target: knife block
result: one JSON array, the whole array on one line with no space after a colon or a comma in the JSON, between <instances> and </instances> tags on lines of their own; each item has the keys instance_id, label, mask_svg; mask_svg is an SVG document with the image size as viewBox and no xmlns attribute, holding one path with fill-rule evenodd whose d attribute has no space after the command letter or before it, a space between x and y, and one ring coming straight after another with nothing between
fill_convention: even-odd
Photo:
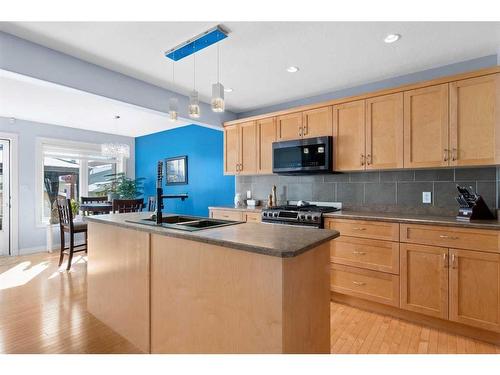
<instances>
[{"instance_id":1,"label":"knife block","mask_svg":"<svg viewBox=\"0 0 500 375\"><path fill-rule=\"evenodd\" d=\"M485 220L496 219L486 204L481 196L478 196L474 203L473 207L460 207L458 214L456 218L459 220L469 221L472 220Z\"/></svg>"}]
</instances>

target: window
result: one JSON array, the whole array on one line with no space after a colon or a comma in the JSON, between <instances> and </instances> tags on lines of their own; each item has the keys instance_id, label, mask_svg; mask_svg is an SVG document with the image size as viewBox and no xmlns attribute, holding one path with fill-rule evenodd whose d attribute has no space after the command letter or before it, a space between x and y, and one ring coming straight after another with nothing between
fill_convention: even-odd
<instances>
[{"instance_id":1,"label":"window","mask_svg":"<svg viewBox=\"0 0 500 375\"><path fill-rule=\"evenodd\" d=\"M58 140L40 139L38 145L38 151L40 158L36 159L42 161L38 167L37 188L39 199L37 219L39 224L45 224L51 222L56 223L58 214L55 204L58 197L65 197L79 201L81 196L97 196L105 194L105 184L109 175L124 171L124 158L107 157L102 155L100 145Z\"/></svg>"}]
</instances>

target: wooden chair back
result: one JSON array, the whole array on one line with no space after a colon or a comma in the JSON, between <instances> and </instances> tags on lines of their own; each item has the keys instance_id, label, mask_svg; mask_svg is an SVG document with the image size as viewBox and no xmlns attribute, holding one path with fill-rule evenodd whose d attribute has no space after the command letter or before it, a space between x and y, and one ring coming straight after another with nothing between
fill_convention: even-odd
<instances>
[{"instance_id":1,"label":"wooden chair back","mask_svg":"<svg viewBox=\"0 0 500 375\"><path fill-rule=\"evenodd\" d=\"M141 212L143 208L144 204L144 202L142 198L138 199L114 199L112 203L112 209L113 213L116 213Z\"/></svg>"},{"instance_id":2,"label":"wooden chair back","mask_svg":"<svg viewBox=\"0 0 500 375\"><path fill-rule=\"evenodd\" d=\"M105 196L99 196L97 197L81 197L81 202L82 204L87 203L104 203L108 202L108 198Z\"/></svg>"},{"instance_id":3,"label":"wooden chair back","mask_svg":"<svg viewBox=\"0 0 500 375\"><path fill-rule=\"evenodd\" d=\"M73 228L73 215L71 207L71 200L66 198L57 198L57 205L59 220L60 228L62 232L65 227L70 229L71 232Z\"/></svg>"},{"instance_id":4,"label":"wooden chair back","mask_svg":"<svg viewBox=\"0 0 500 375\"><path fill-rule=\"evenodd\" d=\"M156 209L156 197L154 196L149 196L148 199L148 211L151 212L155 211Z\"/></svg>"}]
</instances>

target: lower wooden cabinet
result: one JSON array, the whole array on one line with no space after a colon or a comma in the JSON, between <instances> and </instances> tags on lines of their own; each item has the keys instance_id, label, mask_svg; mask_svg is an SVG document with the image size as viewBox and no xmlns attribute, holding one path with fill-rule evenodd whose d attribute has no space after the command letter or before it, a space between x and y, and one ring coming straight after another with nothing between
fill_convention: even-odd
<instances>
[{"instance_id":1,"label":"lower wooden cabinet","mask_svg":"<svg viewBox=\"0 0 500 375\"><path fill-rule=\"evenodd\" d=\"M353 267L336 264L332 264L331 275L331 291L342 293L393 306L399 306L399 276L381 272L374 271Z\"/></svg>"},{"instance_id":2,"label":"lower wooden cabinet","mask_svg":"<svg viewBox=\"0 0 500 375\"><path fill-rule=\"evenodd\" d=\"M401 308L420 313L444 319L448 319L448 249L446 248L402 243L400 246L400 255L401 265L400 269L401 287Z\"/></svg>"},{"instance_id":3,"label":"lower wooden cabinet","mask_svg":"<svg viewBox=\"0 0 500 375\"><path fill-rule=\"evenodd\" d=\"M210 217L216 219L229 220L251 222L261 222L261 216L260 212L250 212L227 209L210 209Z\"/></svg>"},{"instance_id":4,"label":"lower wooden cabinet","mask_svg":"<svg viewBox=\"0 0 500 375\"><path fill-rule=\"evenodd\" d=\"M243 220L243 214L241 211L229 210L211 210L210 213L210 217L216 219L228 220L241 221Z\"/></svg>"},{"instance_id":5,"label":"lower wooden cabinet","mask_svg":"<svg viewBox=\"0 0 500 375\"><path fill-rule=\"evenodd\" d=\"M461 323L493 331L500 332L500 254L495 254L472 251L454 249L450 249L449 287L450 305L450 320Z\"/></svg>"}]
</instances>

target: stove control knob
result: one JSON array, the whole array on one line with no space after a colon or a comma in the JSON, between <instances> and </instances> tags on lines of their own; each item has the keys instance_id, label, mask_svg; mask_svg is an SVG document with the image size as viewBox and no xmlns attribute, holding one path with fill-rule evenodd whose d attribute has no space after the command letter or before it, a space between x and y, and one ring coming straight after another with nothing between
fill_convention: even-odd
<instances>
[{"instance_id":1,"label":"stove control knob","mask_svg":"<svg viewBox=\"0 0 500 375\"><path fill-rule=\"evenodd\" d=\"M313 219L315 221L319 221L320 217L319 219L319 216L314 216Z\"/></svg>"},{"instance_id":2,"label":"stove control knob","mask_svg":"<svg viewBox=\"0 0 500 375\"><path fill-rule=\"evenodd\" d=\"M263 212L263 217L267 217L268 213L267 215L267 212Z\"/></svg>"},{"instance_id":3,"label":"stove control knob","mask_svg":"<svg viewBox=\"0 0 500 375\"><path fill-rule=\"evenodd\" d=\"M312 216L311 215L307 215L307 220L311 220L312 218Z\"/></svg>"},{"instance_id":4,"label":"stove control knob","mask_svg":"<svg viewBox=\"0 0 500 375\"><path fill-rule=\"evenodd\" d=\"M274 215L273 216L276 218L277 218L279 214L280 213L276 212L272 214Z\"/></svg>"},{"instance_id":5,"label":"stove control knob","mask_svg":"<svg viewBox=\"0 0 500 375\"><path fill-rule=\"evenodd\" d=\"M305 215L301 214L303 215L300 215L300 219L303 220L305 220L306 216L305 218Z\"/></svg>"}]
</instances>

